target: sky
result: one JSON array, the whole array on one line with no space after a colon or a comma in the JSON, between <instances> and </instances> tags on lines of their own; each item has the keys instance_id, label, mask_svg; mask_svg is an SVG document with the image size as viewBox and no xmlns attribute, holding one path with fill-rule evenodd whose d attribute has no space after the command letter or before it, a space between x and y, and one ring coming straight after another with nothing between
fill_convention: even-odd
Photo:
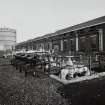
<instances>
[{"instance_id":1,"label":"sky","mask_svg":"<svg viewBox=\"0 0 105 105\"><path fill-rule=\"evenodd\" d=\"M3 27L16 29L17 35L17 41L18 43L21 42L41 36L46 34L51 33L64 28L81 23L95 18L100 17L105 15L105 0L0 0L0 28L4 28Z\"/></svg>"}]
</instances>

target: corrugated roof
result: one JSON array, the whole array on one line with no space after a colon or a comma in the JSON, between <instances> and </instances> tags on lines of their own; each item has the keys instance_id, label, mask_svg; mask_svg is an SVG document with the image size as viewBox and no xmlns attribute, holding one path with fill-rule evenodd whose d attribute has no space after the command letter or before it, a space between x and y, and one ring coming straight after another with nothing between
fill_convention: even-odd
<instances>
[{"instance_id":1,"label":"corrugated roof","mask_svg":"<svg viewBox=\"0 0 105 105\"><path fill-rule=\"evenodd\" d=\"M69 27L64 29L59 30L54 33L58 34L62 34L67 32L71 32L72 31L77 30L88 27L96 25L103 23L105 23L105 16L103 16L98 18L97 18L86 22L75 25Z\"/></svg>"},{"instance_id":2,"label":"corrugated roof","mask_svg":"<svg viewBox=\"0 0 105 105\"><path fill-rule=\"evenodd\" d=\"M18 44L18 45L23 44L27 42L34 41L46 38L53 36L59 35L65 33L77 30L81 29L92 26L102 24L100 23L105 23L105 16L103 16L98 18L85 22L75 25L69 27L56 31L57 32L47 34L43 36L39 37L29 40L19 43Z\"/></svg>"},{"instance_id":3,"label":"corrugated roof","mask_svg":"<svg viewBox=\"0 0 105 105\"><path fill-rule=\"evenodd\" d=\"M47 34L33 39L33 41L35 41L39 40L50 37L55 33L49 33Z\"/></svg>"}]
</instances>

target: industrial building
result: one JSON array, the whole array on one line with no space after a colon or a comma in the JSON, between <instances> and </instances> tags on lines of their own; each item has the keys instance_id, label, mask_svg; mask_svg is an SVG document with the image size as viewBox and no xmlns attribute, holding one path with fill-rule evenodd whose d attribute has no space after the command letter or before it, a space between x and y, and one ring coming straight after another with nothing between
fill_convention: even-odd
<instances>
[{"instance_id":1,"label":"industrial building","mask_svg":"<svg viewBox=\"0 0 105 105\"><path fill-rule=\"evenodd\" d=\"M30 50L37 50L48 51L52 52L53 51L57 53L63 55L61 54L68 55L75 55L75 53L79 53L82 52L86 53L91 52L91 53L104 52L105 50L105 41L104 43L105 35L105 16L103 16L83 23L68 27L69 28L62 29L57 31L53 33L48 34L41 37L40 37L30 40L24 41L26 42L19 43L15 46L15 50L18 51L23 50L21 49Z\"/></svg>"},{"instance_id":2,"label":"industrial building","mask_svg":"<svg viewBox=\"0 0 105 105\"><path fill-rule=\"evenodd\" d=\"M15 43L16 45L16 30L8 28L0 28L0 50L5 50L12 49L12 47Z\"/></svg>"},{"instance_id":3,"label":"industrial building","mask_svg":"<svg viewBox=\"0 0 105 105\"><path fill-rule=\"evenodd\" d=\"M1 56L5 53L7 53L13 49L13 45L17 44L16 43L16 30L15 29L5 28L0 28L0 56Z\"/></svg>"}]
</instances>

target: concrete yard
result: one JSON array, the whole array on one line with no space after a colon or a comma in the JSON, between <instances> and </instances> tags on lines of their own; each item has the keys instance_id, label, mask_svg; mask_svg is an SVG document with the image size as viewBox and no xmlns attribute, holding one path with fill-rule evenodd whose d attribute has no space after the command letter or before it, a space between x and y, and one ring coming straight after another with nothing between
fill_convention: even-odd
<instances>
[{"instance_id":1,"label":"concrete yard","mask_svg":"<svg viewBox=\"0 0 105 105\"><path fill-rule=\"evenodd\" d=\"M80 82L76 83L73 83L64 85L48 77L33 77L30 75L29 75L26 77L24 77L24 73L23 72L21 73L13 67L9 65L7 66L0 66L0 105L105 105L105 78L104 76L99 78L94 79Z\"/></svg>"}]
</instances>

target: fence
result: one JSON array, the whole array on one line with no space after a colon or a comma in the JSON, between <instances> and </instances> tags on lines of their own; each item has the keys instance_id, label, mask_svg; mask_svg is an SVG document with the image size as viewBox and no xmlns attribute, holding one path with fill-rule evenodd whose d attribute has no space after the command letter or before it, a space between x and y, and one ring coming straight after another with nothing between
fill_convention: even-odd
<instances>
[{"instance_id":1,"label":"fence","mask_svg":"<svg viewBox=\"0 0 105 105\"><path fill-rule=\"evenodd\" d=\"M11 63L9 58L0 58L0 66L4 66L12 64Z\"/></svg>"},{"instance_id":2,"label":"fence","mask_svg":"<svg viewBox=\"0 0 105 105\"><path fill-rule=\"evenodd\" d=\"M86 54L86 53L85 54L82 54L78 56L80 57L80 62L82 62L84 65L87 65L89 67L90 70L94 70L94 71L96 70L97 72L100 72L103 71L105 69L105 52L104 53L98 52L98 53L90 53L90 54L89 53ZM87 62L85 63L85 62ZM98 71L97 70L98 70Z\"/></svg>"},{"instance_id":3,"label":"fence","mask_svg":"<svg viewBox=\"0 0 105 105\"><path fill-rule=\"evenodd\" d=\"M52 62L50 62L50 66L53 70L57 68L62 69L64 67L68 66L69 64L69 66L73 65L77 65L78 68L81 64L82 65L89 68L90 71L93 71L90 73L96 72L100 72L104 71L105 67L105 54L103 53L89 53L91 54L87 53L88 54L84 53L86 54L80 54L76 56L54 56ZM69 59L71 60L68 60Z\"/></svg>"}]
</instances>

